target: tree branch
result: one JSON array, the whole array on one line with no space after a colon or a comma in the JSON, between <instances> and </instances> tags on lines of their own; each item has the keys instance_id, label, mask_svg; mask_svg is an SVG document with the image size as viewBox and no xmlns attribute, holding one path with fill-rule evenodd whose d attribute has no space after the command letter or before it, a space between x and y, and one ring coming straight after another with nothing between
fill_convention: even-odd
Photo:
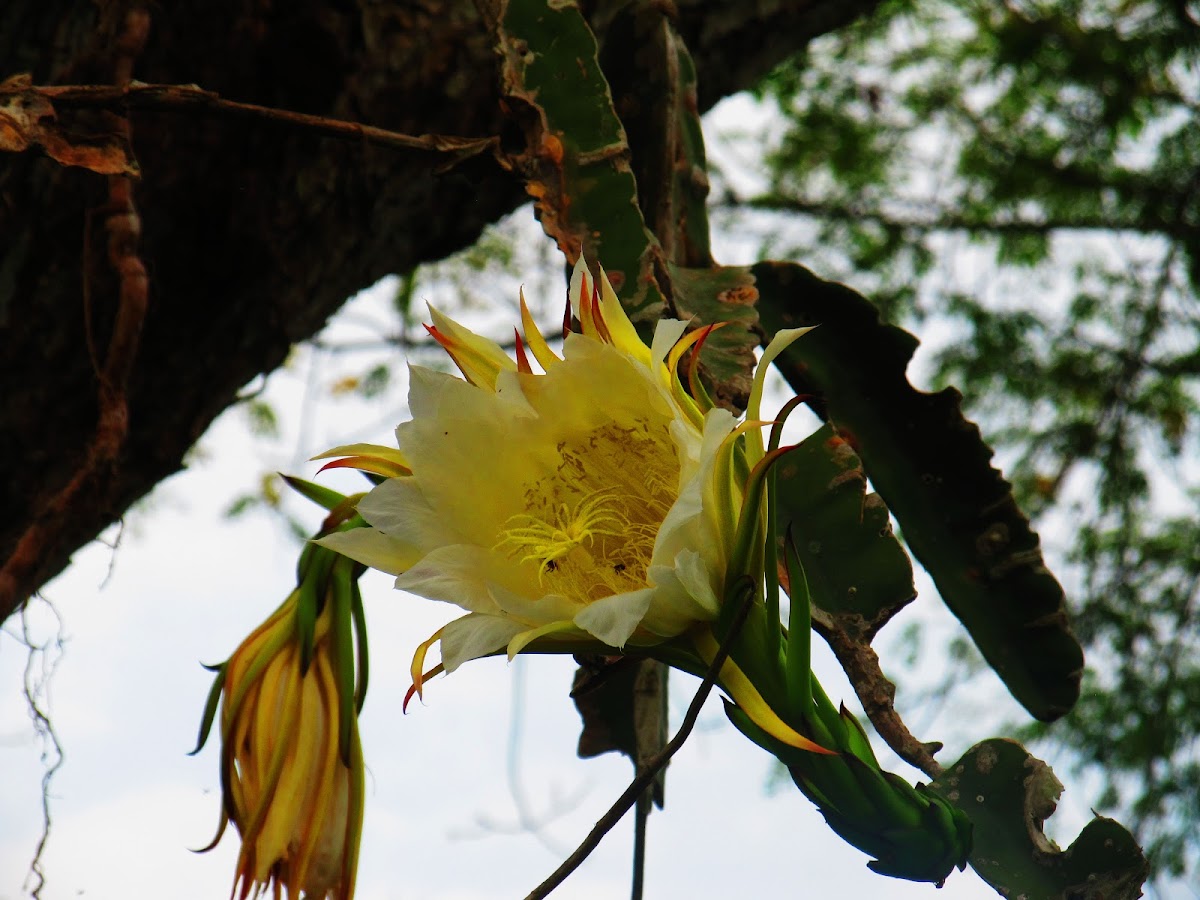
<instances>
[{"instance_id":1,"label":"tree branch","mask_svg":"<svg viewBox=\"0 0 1200 900\"><path fill-rule=\"evenodd\" d=\"M940 210L928 216L904 215L877 208L836 201L789 196L761 196L744 200L731 195L721 205L724 209L734 211L746 208L770 212L805 215L842 222L873 222L892 230L914 231L923 234L948 231L959 231L975 234L1013 234L1045 235L1064 230L1092 231L1109 233L1125 231L1143 234L1160 234L1179 239L1193 236L1194 229L1165 222L1137 221L1120 222L1103 216L1091 215L1068 218L1059 217L1036 220L1009 220L976 218L949 210Z\"/></svg>"},{"instance_id":2,"label":"tree branch","mask_svg":"<svg viewBox=\"0 0 1200 900\"><path fill-rule=\"evenodd\" d=\"M544 881L528 894L525 900L543 900L580 866L606 835L645 793L659 773L688 738L729 654L731 645L744 623L754 600L754 591L748 590L732 623L728 634L720 646L689 706L679 730L661 751L646 762L645 766L604 815L599 818L593 828L572 854Z\"/></svg>"},{"instance_id":3,"label":"tree branch","mask_svg":"<svg viewBox=\"0 0 1200 900\"><path fill-rule=\"evenodd\" d=\"M49 101L59 109L82 108L127 111L131 109L173 112L199 112L215 115L249 119L310 131L321 135L399 149L451 154L456 161L499 147L498 137L469 137L429 134L413 136L358 123L225 99L215 92L203 89L196 85L150 84L134 81L117 85L72 85L36 86L15 77L1 86L0 98L12 98L17 101Z\"/></svg>"},{"instance_id":4,"label":"tree branch","mask_svg":"<svg viewBox=\"0 0 1200 900\"><path fill-rule=\"evenodd\" d=\"M129 430L129 413L126 391L134 367L148 304L148 272L138 253L142 222L133 200L133 175L113 174L108 177L108 202L103 209L108 261L117 279L115 316L105 358L98 371L98 419L83 461L72 477L22 533L11 555L0 565L0 620L26 601L36 586L36 575L44 549L73 517L78 498L94 492L106 495L111 491L115 469ZM119 91L129 84L135 62L146 42L150 26L150 13L137 2L127 7L114 43L114 90ZM90 295L85 274L85 318L93 365L99 365L91 340ZM118 115L112 125L127 145L132 142L129 118Z\"/></svg>"},{"instance_id":5,"label":"tree branch","mask_svg":"<svg viewBox=\"0 0 1200 900\"><path fill-rule=\"evenodd\" d=\"M913 735L894 707L895 686L882 672L877 654L867 641L843 628L836 617L814 605L812 609L813 627L829 645L848 677L871 724L892 750L908 763L934 780L942 774L943 768L932 756L943 746L937 742L923 743Z\"/></svg>"}]
</instances>

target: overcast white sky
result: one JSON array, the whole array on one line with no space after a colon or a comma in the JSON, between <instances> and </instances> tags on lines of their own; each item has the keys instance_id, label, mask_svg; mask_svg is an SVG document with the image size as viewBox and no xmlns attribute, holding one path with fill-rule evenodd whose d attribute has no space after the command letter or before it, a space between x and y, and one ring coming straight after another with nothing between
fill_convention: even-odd
<instances>
[{"instance_id":1,"label":"overcast white sky","mask_svg":"<svg viewBox=\"0 0 1200 900\"><path fill-rule=\"evenodd\" d=\"M211 461L171 481L122 541L112 579L101 591L111 553L97 546L83 552L70 573L46 589L63 616L69 643L51 688L51 710L68 756L53 785L54 829L45 859L47 900L74 898L219 898L229 890L237 841L230 834L215 852L198 857L187 850L210 840L219 802L215 744L188 758L210 676L198 664L217 661L291 589L294 548L265 517L230 523L221 518L244 426L230 417L210 434ZM373 653L371 690L361 724L370 775L358 897L484 900L525 896L561 859L521 830L505 776L515 680L525 686L519 758L524 799L535 816L576 805L573 812L546 825L544 834L565 853L629 780L629 764L615 756L585 761L574 758L578 721L566 693L572 670L570 659L485 660L429 684L426 705L400 715L411 648L447 617L448 610L392 591L388 579L377 576L366 585ZM792 789L768 798L769 757L730 728L712 700L699 728L669 770L667 810L650 821L647 898L781 892L850 897L873 892L896 898L931 896L932 888L881 879L865 869L865 857L832 835L808 802ZM39 826L39 758L17 690L25 654L7 637L0 646L0 758L5 788L0 794L0 899L18 899ZM570 899L626 896L631 824L624 821L559 894ZM953 877L940 898L994 897L970 872ZM674 680L677 721L696 681L683 676Z\"/></svg>"},{"instance_id":2,"label":"overcast white sky","mask_svg":"<svg viewBox=\"0 0 1200 900\"><path fill-rule=\"evenodd\" d=\"M207 856L189 852L209 842L218 819L219 795L215 739L198 757L188 757L211 676L199 664L218 662L293 588L296 548L275 521L260 513L229 521L223 511L267 465L312 477L316 465L294 466L292 459L350 439L389 440L390 427L403 418L401 383L382 404L304 405L303 384L327 386L362 363L328 359L315 374L302 360L294 370L271 379L268 393L284 416L284 439L272 448L250 438L240 412L227 413L206 435L190 469L166 482L130 517L117 554L96 543L80 552L70 570L44 590L62 616L65 651L51 683L48 706L67 756L52 785L53 830L44 859L44 900L220 899L230 892L237 842L232 832ZM371 687L361 724L369 778L358 896L363 900L487 900L522 897L552 871L626 784L631 774L627 760L614 756L582 761L574 756L579 722L567 694L573 668L570 658L478 661L428 685L427 704L400 715L412 648L455 611L392 591L388 578L369 574L364 582L372 652ZM953 875L944 890L882 878L866 870L864 855L832 834L811 805L793 788L767 795L771 759L730 728L713 697L696 732L668 770L666 810L651 819L645 897L797 896L968 899L997 896L970 871ZM27 653L9 634L0 637L0 900L26 897L28 867L40 829L41 744L35 739L19 688ZM556 896L597 900L627 896L632 817L621 824ZM960 741L950 752L989 735L983 722L953 721L919 709L912 723L922 738ZM516 770L526 811L544 824L538 838L522 828L508 770L514 703L522 706ZM1058 836L1068 843L1087 816L1089 796L1065 796ZM928 588L915 606L943 633L956 628ZM672 682L675 725L695 688L695 680L681 675ZM54 634L55 620L36 602L29 617L37 641ZM1017 715L1017 708L992 684L984 716ZM853 696L828 659L818 669L832 697ZM346 331L381 304L379 296L356 303L338 327ZM923 777L899 763L889 764L911 781ZM506 283L495 299L511 301Z\"/></svg>"}]
</instances>

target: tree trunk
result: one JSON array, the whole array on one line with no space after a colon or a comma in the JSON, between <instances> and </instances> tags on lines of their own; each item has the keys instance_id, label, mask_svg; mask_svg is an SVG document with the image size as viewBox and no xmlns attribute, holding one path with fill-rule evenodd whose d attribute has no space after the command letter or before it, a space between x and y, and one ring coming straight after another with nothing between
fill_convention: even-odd
<instances>
[{"instance_id":1,"label":"tree trunk","mask_svg":"<svg viewBox=\"0 0 1200 900\"><path fill-rule=\"evenodd\" d=\"M247 381L280 365L292 344L313 335L346 298L389 273L402 272L471 244L483 228L522 202L522 185L483 153L440 173L442 156L320 136L304 130L196 110L130 112L128 123L141 175L132 185L142 233L130 257L146 265L146 314L119 325L120 290L105 232L117 222L110 178L56 163L35 151L0 155L0 467L0 622L67 564L69 556L181 464L182 456ZM293 0L277 4L239 0L149 5L145 45L126 44L131 3L6 0L0 16L0 78L29 71L35 84L107 84L133 78L150 83L197 84L228 99L353 121L408 134L505 135L489 38L471 3L460 0ZM677 22L697 61L703 107L756 81L768 68L816 36L870 10L878 0L811 0L807 3L681 0ZM83 133L110 130L120 117L110 111L60 110L60 121ZM127 378L109 379L114 329L135 348ZM598 0L585 6L599 33L621 3Z\"/></svg>"}]
</instances>

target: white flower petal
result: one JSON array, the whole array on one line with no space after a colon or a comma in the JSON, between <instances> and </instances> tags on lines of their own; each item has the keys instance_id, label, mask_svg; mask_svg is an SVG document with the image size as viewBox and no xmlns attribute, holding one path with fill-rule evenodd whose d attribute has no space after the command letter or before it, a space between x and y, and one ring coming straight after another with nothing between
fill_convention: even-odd
<instances>
[{"instance_id":1,"label":"white flower petal","mask_svg":"<svg viewBox=\"0 0 1200 900\"><path fill-rule=\"evenodd\" d=\"M681 484L678 497L661 525L656 539L653 560L659 564L671 564L681 550L689 547L707 549L714 557L723 559L723 551L707 523L716 520L718 511L705 508L718 502L711 489L716 457L721 444L733 428L733 417L727 410L713 409L706 415L704 432L699 453L699 463L689 480Z\"/></svg>"},{"instance_id":2,"label":"white flower petal","mask_svg":"<svg viewBox=\"0 0 1200 900\"><path fill-rule=\"evenodd\" d=\"M333 550L366 566L395 575L407 569L419 559L421 554L417 549L371 528L358 528L343 532L335 532L319 539L314 542Z\"/></svg>"},{"instance_id":3,"label":"white flower petal","mask_svg":"<svg viewBox=\"0 0 1200 900\"><path fill-rule=\"evenodd\" d=\"M575 624L587 631L604 643L621 649L646 615L655 591L650 588L614 595L592 602L579 611L574 618Z\"/></svg>"},{"instance_id":4,"label":"white flower petal","mask_svg":"<svg viewBox=\"0 0 1200 900\"><path fill-rule=\"evenodd\" d=\"M650 609L642 622L642 627L651 633L665 637L677 635L697 621L707 621L715 618L715 613L706 608L690 593L681 580L678 572L670 565L655 565L650 567L648 577L654 584L654 598Z\"/></svg>"},{"instance_id":5,"label":"white flower petal","mask_svg":"<svg viewBox=\"0 0 1200 900\"><path fill-rule=\"evenodd\" d=\"M499 610L504 614L521 621L543 623L548 621L571 620L578 608L578 604L558 594L544 594L540 586L531 584L531 589L523 592L511 589L498 582L492 582L489 586L490 593Z\"/></svg>"},{"instance_id":6,"label":"white flower petal","mask_svg":"<svg viewBox=\"0 0 1200 900\"><path fill-rule=\"evenodd\" d=\"M714 590L712 573L701 554L693 549L685 549L676 554L674 571L682 585L692 599L703 609L715 617L719 611L721 602Z\"/></svg>"},{"instance_id":7,"label":"white flower petal","mask_svg":"<svg viewBox=\"0 0 1200 900\"><path fill-rule=\"evenodd\" d=\"M523 631L527 630L527 626L513 620L491 615L472 613L448 623L444 628L439 644L442 663L447 673L452 672L464 662L496 653L506 647L511 639Z\"/></svg>"},{"instance_id":8,"label":"white flower petal","mask_svg":"<svg viewBox=\"0 0 1200 900\"><path fill-rule=\"evenodd\" d=\"M358 512L376 529L410 547L420 550L422 554L438 546L460 543L463 539L446 525L445 517L438 514L431 506L413 477L389 478L378 485L357 504Z\"/></svg>"},{"instance_id":9,"label":"white flower petal","mask_svg":"<svg viewBox=\"0 0 1200 900\"><path fill-rule=\"evenodd\" d=\"M441 397L446 389L457 390L467 383L447 373L410 363L408 367L409 371L409 386L408 399L411 415L414 420L424 419L434 415L441 404ZM455 385L460 387L449 387Z\"/></svg>"},{"instance_id":10,"label":"white flower petal","mask_svg":"<svg viewBox=\"0 0 1200 900\"><path fill-rule=\"evenodd\" d=\"M760 418L760 409L766 374L775 358L796 340L817 326L805 327L781 330L776 333L765 349L755 371L752 388L747 405L746 414L747 420L756 420Z\"/></svg>"},{"instance_id":11,"label":"white flower petal","mask_svg":"<svg viewBox=\"0 0 1200 900\"><path fill-rule=\"evenodd\" d=\"M585 274L590 284L592 279L582 250L572 270L568 291L568 300L571 304L572 312L576 319L582 320L582 312L579 306L582 295L582 285Z\"/></svg>"},{"instance_id":12,"label":"white flower petal","mask_svg":"<svg viewBox=\"0 0 1200 900\"><path fill-rule=\"evenodd\" d=\"M656 325L651 348L651 358L656 364L664 361L671 350L686 330L687 322L674 319L661 319Z\"/></svg>"},{"instance_id":13,"label":"white flower petal","mask_svg":"<svg viewBox=\"0 0 1200 900\"><path fill-rule=\"evenodd\" d=\"M398 575L395 584L397 589L406 590L426 598L451 603L471 612L495 614L499 611L488 588L487 575L490 571L493 553L478 546L461 544L436 548L406 571Z\"/></svg>"}]
</instances>

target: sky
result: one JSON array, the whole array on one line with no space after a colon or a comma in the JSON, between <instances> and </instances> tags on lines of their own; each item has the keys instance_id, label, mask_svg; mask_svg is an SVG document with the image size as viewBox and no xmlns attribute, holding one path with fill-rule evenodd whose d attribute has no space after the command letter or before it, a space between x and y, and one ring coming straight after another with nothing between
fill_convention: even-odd
<instances>
[{"instance_id":1,"label":"sky","mask_svg":"<svg viewBox=\"0 0 1200 900\"><path fill-rule=\"evenodd\" d=\"M286 595L292 584L295 546L266 516L226 522L229 475L212 459L164 485L147 512L135 516L115 555L97 544L80 553L70 572L45 589L62 616L67 644L51 683L49 706L66 758L51 786L53 827L44 860L45 900L173 897L188 900L226 896L237 850L232 833L209 855L189 851L208 843L217 822L219 799L216 745L189 757L210 677L199 664L218 661ZM521 897L550 873L628 782L631 767L621 758L575 759L578 720L566 695L573 667L569 659L480 660L428 685L426 704L401 714L411 648L447 619L447 609L392 591L388 578L369 576L364 584L372 645L372 681L361 724L369 775L358 897L454 900ZM865 869L866 856L832 836L810 804L793 789L767 796L771 759L733 730L711 698L699 726L668 770L666 809L650 820L646 897L716 897L731 891L779 892L798 882L840 897L881 890L890 898L929 896L932 888L882 879ZM6 788L0 793L0 900L23 898L22 885L40 825L40 752L15 691L26 656L8 637L0 645L0 759ZM612 898L626 895L632 823L624 820L558 894L567 898ZM522 830L508 772L514 702L523 708L516 754L521 797L554 851ZM970 872L955 875L939 897L950 899L995 896ZM243 424L228 416L205 441L223 448L243 440ZM685 675L673 680L673 727L677 726L697 681Z\"/></svg>"},{"instance_id":2,"label":"sky","mask_svg":"<svg viewBox=\"0 0 1200 900\"><path fill-rule=\"evenodd\" d=\"M303 460L326 447L355 440L389 441L390 429L405 417L403 366L384 395L369 403L349 397L313 405L312 397L365 367L362 359L300 352L263 391L280 412L282 435L270 441L250 435L244 408L227 411L206 434L183 472L168 480L128 515L115 550L97 541L77 553L69 570L42 591L60 617L35 600L26 617L34 644L62 638L34 662L57 661L44 698L65 756L50 788L52 827L43 859L43 900L205 900L229 895L238 844L232 830L212 853L196 854L212 838L220 813L216 741L190 757L211 676L200 664L219 662L286 597L293 585L297 545L275 517L253 511L232 520L225 514L235 496L254 489L261 473L277 468L312 478L318 466ZM630 780L630 765L622 757L575 758L578 718L567 695L574 666L568 657L477 661L427 685L426 701L401 714L412 648L455 614L452 609L393 591L389 578L371 572L362 580L371 638L371 688L360 723L368 771L365 823L357 896L362 900L491 900L524 896L553 870ZM803 795L786 785L770 791L771 759L728 725L714 696L667 773L667 807L650 818L645 897L718 897L728 895L971 899L997 896L973 872L955 873L943 889L882 878L866 869L867 857L835 836ZM30 654L14 637L21 622L9 621L0 644L0 900L29 897L29 866L41 828L40 786L47 747L34 733L20 688ZM917 736L947 741L944 763L1019 710L993 679L982 685L977 714L963 719L961 705L907 711ZM629 815L555 895L582 900L628 896L632 822ZM350 304L324 336L329 342L378 333L392 287L385 285ZM957 628L925 578L911 615L927 623L929 648ZM1088 786L1070 785L1051 833L1067 844L1088 817ZM852 690L818 641L814 666L831 697L853 703ZM672 732L698 684L691 676L672 676ZM481 292L512 310L516 285L483 273ZM545 308L562 309L554 265L525 281L551 293ZM884 765L913 782L925 778L883 751ZM311 528L320 520L315 508L295 504ZM725 105L727 118L742 122L748 108ZM927 674L941 671L935 655L918 666ZM440 303L435 285L421 295ZM723 247L726 262L742 251Z\"/></svg>"}]
</instances>

